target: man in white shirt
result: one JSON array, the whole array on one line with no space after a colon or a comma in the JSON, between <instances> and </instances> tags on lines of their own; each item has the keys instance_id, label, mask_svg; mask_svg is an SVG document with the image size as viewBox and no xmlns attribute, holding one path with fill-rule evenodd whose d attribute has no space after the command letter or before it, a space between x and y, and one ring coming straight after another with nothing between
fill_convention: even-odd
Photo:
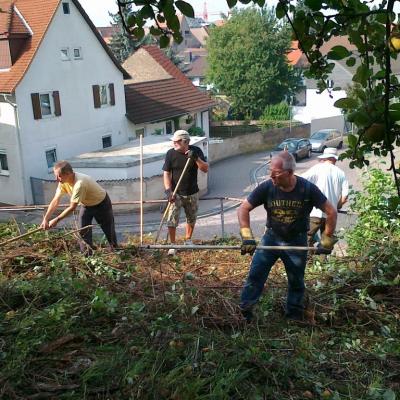
<instances>
[{"instance_id":1,"label":"man in white shirt","mask_svg":"<svg viewBox=\"0 0 400 400\"><path fill-rule=\"evenodd\" d=\"M326 148L322 155L318 156L320 162L312 167L301 176L310 181L316 185L328 199L330 203L337 207L335 209L340 209L347 200L349 191L349 184L344 172L335 165L338 159L337 151L336 148ZM323 232L325 228L326 216L321 210L314 207L310 215L310 229L308 233L308 237L309 245L311 246L315 243L314 236L317 232Z\"/></svg>"}]
</instances>

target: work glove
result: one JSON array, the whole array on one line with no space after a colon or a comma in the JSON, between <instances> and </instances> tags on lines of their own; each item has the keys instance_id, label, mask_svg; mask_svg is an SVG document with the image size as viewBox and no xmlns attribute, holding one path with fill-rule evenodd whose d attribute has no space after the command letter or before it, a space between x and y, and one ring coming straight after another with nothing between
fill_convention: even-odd
<instances>
[{"instance_id":1,"label":"work glove","mask_svg":"<svg viewBox=\"0 0 400 400\"><path fill-rule=\"evenodd\" d=\"M250 228L241 228L240 231L240 235L242 239L241 251L241 255L245 255L247 253L251 255L255 252L257 245Z\"/></svg>"},{"instance_id":2,"label":"work glove","mask_svg":"<svg viewBox=\"0 0 400 400\"><path fill-rule=\"evenodd\" d=\"M175 201L175 196L173 195L173 191L170 189L166 189L165 192L166 200L167 198L168 202L172 202L171 203Z\"/></svg>"},{"instance_id":3,"label":"work glove","mask_svg":"<svg viewBox=\"0 0 400 400\"><path fill-rule=\"evenodd\" d=\"M197 153L192 150L188 150L186 153L187 157L192 159L193 161L197 161L197 160L199 157Z\"/></svg>"},{"instance_id":4,"label":"work glove","mask_svg":"<svg viewBox=\"0 0 400 400\"><path fill-rule=\"evenodd\" d=\"M324 233L322 233L320 242L318 243L317 248L315 254L319 255L322 254L327 254L325 255L331 254L332 251L335 244L338 240L337 238L333 236L329 236Z\"/></svg>"}]
</instances>

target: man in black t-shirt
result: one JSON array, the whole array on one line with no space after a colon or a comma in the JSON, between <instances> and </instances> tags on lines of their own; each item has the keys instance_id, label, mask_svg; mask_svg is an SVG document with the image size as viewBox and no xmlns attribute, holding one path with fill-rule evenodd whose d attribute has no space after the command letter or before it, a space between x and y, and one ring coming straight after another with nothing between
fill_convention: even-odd
<instances>
[{"instance_id":1,"label":"man in black t-shirt","mask_svg":"<svg viewBox=\"0 0 400 400\"><path fill-rule=\"evenodd\" d=\"M197 182L197 174L199 169L203 172L208 172L208 166L203 153L199 147L189 145L190 137L187 131L183 130L177 130L171 139L174 147L167 152L163 168L163 178L165 191L171 204L167 218L167 224L171 243L175 243L176 237L176 227L178 226L181 207L185 209L186 221L185 243L189 244L192 236L197 216L198 206L198 194L199 190ZM189 158L190 162L182 178L175 197L172 196L181 175ZM168 255L174 255L176 250L170 249Z\"/></svg>"},{"instance_id":2,"label":"man in black t-shirt","mask_svg":"<svg viewBox=\"0 0 400 400\"><path fill-rule=\"evenodd\" d=\"M242 241L242 254L248 253L252 254L256 251L251 264L247 280L242 291L240 307L246 320L250 321L252 317L252 308L257 302L261 294L271 268L279 258L283 261L288 279L288 290L286 310L287 319L303 320L304 274L307 258L307 251L283 250L256 250L256 244L250 228L250 211L263 204L267 212L266 231L260 244L264 246L307 246L307 232L309 228L309 214L314 206L325 212L327 216L325 229L319 245L319 252L329 253L332 249L335 242L333 235L336 225L337 214L336 210L316 185L294 174L296 164L292 155L288 152L282 152L272 158L270 165L270 173L271 179L263 182L255 189L241 205L238 210L238 216Z\"/></svg>"}]
</instances>

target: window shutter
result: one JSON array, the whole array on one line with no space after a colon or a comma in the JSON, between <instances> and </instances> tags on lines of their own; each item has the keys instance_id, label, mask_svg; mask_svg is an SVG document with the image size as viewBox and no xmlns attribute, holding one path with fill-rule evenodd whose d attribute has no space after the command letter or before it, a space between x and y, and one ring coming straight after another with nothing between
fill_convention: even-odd
<instances>
[{"instance_id":1,"label":"window shutter","mask_svg":"<svg viewBox=\"0 0 400 400\"><path fill-rule=\"evenodd\" d=\"M100 92L99 85L93 85L92 87L93 91L94 107L95 108L99 108L101 107L100 96Z\"/></svg>"},{"instance_id":2,"label":"window shutter","mask_svg":"<svg viewBox=\"0 0 400 400\"><path fill-rule=\"evenodd\" d=\"M114 106L115 104L115 99L114 84L112 83L109 84L110 100L110 105Z\"/></svg>"},{"instance_id":3,"label":"window shutter","mask_svg":"<svg viewBox=\"0 0 400 400\"><path fill-rule=\"evenodd\" d=\"M40 100L39 93L31 93L31 96L33 111L34 118L35 120L43 118L42 117L42 116L40 104Z\"/></svg>"},{"instance_id":4,"label":"window shutter","mask_svg":"<svg viewBox=\"0 0 400 400\"><path fill-rule=\"evenodd\" d=\"M55 108L54 112L55 116L61 116L61 109L60 100L59 91L53 91L54 108Z\"/></svg>"}]
</instances>

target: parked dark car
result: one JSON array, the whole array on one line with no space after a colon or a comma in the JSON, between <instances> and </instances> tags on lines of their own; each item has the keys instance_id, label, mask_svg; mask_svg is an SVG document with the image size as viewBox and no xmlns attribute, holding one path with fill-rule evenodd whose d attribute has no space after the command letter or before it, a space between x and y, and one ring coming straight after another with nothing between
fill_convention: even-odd
<instances>
[{"instance_id":1,"label":"parked dark car","mask_svg":"<svg viewBox=\"0 0 400 400\"><path fill-rule=\"evenodd\" d=\"M270 155L271 158L276 154L282 151L286 150L291 153L294 157L296 161L303 158L310 158L311 156L312 147L310 141L304 138L298 139L300 138L290 138L285 140L276 147L272 151Z\"/></svg>"},{"instance_id":2,"label":"parked dark car","mask_svg":"<svg viewBox=\"0 0 400 400\"><path fill-rule=\"evenodd\" d=\"M343 144L343 133L336 129L324 129L315 132L310 136L310 140L312 147L312 152L323 152L325 148L330 147L334 147L338 149L342 148Z\"/></svg>"}]
</instances>

